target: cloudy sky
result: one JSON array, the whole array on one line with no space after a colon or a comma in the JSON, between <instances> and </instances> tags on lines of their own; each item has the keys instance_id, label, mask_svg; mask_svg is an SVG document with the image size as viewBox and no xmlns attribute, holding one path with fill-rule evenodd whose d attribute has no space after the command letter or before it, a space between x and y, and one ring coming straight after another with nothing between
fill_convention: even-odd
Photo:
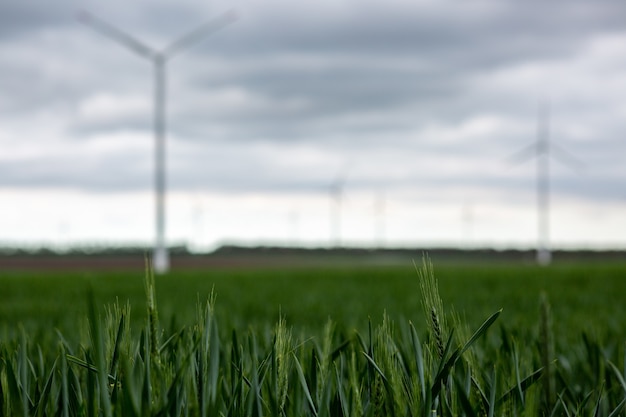
<instances>
[{"instance_id":1,"label":"cloudy sky","mask_svg":"<svg viewBox=\"0 0 626 417\"><path fill-rule=\"evenodd\" d=\"M201 250L224 242L305 244L406 245L473 245L503 247L533 247L537 238L536 159L530 158L514 162L508 157L537 141L539 108L549 108L549 140L555 146L551 161L551 241L559 247L626 247L626 22L626 3L615 1L488 1L322 0L314 2L268 1L112 1L27 0L0 2L0 245L147 244L154 238L153 68L152 63L76 19L83 10L125 31L158 52L198 26L234 10L239 19L175 55L167 64L167 237L171 244L186 243Z\"/></svg>"}]
</instances>

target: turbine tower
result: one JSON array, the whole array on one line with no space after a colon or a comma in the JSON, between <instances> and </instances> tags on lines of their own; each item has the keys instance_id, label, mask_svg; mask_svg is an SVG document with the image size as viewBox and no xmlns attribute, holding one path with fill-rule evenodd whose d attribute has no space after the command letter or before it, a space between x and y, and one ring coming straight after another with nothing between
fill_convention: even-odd
<instances>
[{"instance_id":1,"label":"turbine tower","mask_svg":"<svg viewBox=\"0 0 626 417\"><path fill-rule=\"evenodd\" d=\"M386 227L385 219L386 201L386 197L385 192L381 190L375 195L374 200L374 212L375 228L374 233L375 247L379 249L384 248L385 244L385 239L386 235L385 231Z\"/></svg>"},{"instance_id":2,"label":"turbine tower","mask_svg":"<svg viewBox=\"0 0 626 417\"><path fill-rule=\"evenodd\" d=\"M513 155L512 159L521 162L534 157L537 162L536 180L537 198L538 240L536 252L536 260L539 265L549 265L552 260L552 255L550 247L550 160L552 156L571 168L579 167L583 164L568 153L562 148L550 142L549 133L549 124L550 112L549 103L545 103L539 106L537 133L537 141Z\"/></svg>"},{"instance_id":3,"label":"turbine tower","mask_svg":"<svg viewBox=\"0 0 626 417\"><path fill-rule=\"evenodd\" d=\"M166 161L165 149L166 129L165 105L166 97L166 64L177 54L200 40L200 38L218 30L237 19L236 14L232 11L227 12L216 19L205 23L184 35L160 50L153 49L123 31L85 11L81 11L78 15L78 20L124 46L152 63L154 68L154 118L153 123L155 142L155 175L154 182L156 198L156 239L152 262L154 273L164 273L168 272L170 265L165 235L165 229Z\"/></svg>"},{"instance_id":4,"label":"turbine tower","mask_svg":"<svg viewBox=\"0 0 626 417\"><path fill-rule=\"evenodd\" d=\"M465 246L466 248L470 248L473 243L474 212L473 205L471 201L466 201L462 207L462 222L463 226L462 237L462 242L461 246Z\"/></svg>"},{"instance_id":5,"label":"turbine tower","mask_svg":"<svg viewBox=\"0 0 626 417\"><path fill-rule=\"evenodd\" d=\"M330 185L329 189L331 208L330 224L331 238L331 246L333 245L338 248L341 247L341 222L342 206L345 181L345 175L338 174Z\"/></svg>"}]
</instances>

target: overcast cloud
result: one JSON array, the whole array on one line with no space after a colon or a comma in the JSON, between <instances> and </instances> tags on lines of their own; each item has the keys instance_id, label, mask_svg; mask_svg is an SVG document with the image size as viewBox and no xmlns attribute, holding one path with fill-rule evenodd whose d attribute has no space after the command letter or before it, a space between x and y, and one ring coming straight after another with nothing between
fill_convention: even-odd
<instances>
[{"instance_id":1,"label":"overcast cloud","mask_svg":"<svg viewBox=\"0 0 626 417\"><path fill-rule=\"evenodd\" d=\"M393 0L293 2L284 0L236 2L169 1L97 2L25 0L0 2L0 175L0 190L67 189L91 193L146 192L152 189L153 156L152 115L153 76L151 63L76 20L77 13L83 9L127 32L157 51L202 23L234 9L239 19L175 56L167 65L168 186L175 192L299 194L325 194L333 180L346 176L346 193L384 190L388 198L421 198L462 201L485 199L505 205L534 204L534 162L511 166L506 158L536 140L539 102L550 102L550 139L585 164L574 170L556 161L552 164L553 199L622 210L625 203L626 107L626 3L613 1L413 1Z\"/></svg>"}]
</instances>

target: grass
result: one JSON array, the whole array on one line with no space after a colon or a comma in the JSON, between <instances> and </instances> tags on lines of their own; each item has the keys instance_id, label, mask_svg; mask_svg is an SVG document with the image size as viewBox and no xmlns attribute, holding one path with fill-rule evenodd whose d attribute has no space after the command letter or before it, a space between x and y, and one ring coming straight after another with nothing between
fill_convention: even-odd
<instances>
[{"instance_id":1,"label":"grass","mask_svg":"<svg viewBox=\"0 0 626 417\"><path fill-rule=\"evenodd\" d=\"M156 277L157 303L164 327L192 322L196 318L195 306L198 299L205 300L213 289L219 301L215 307L218 315L228 326L244 330L250 327L271 327L282 314L291 325L308 333L320 332L329 317L345 327L366 331L368 317L379 318L385 312L392 318L424 323L418 277L412 264L395 267L368 267L265 269L229 269L202 271L183 271ZM468 324L475 326L495 310L503 308L503 317L508 327L521 334L535 330L539 317L540 294L545 293L551 305L557 341L567 342L585 331L602 341L610 334L619 333L626 318L626 312L622 307L626 286L626 264L593 264L587 265L565 264L542 268L525 265L455 265L435 264L440 296L449 308L453 307ZM22 323L29 332L58 328L69 337L76 334L81 320L87 313L86 293L91 287L97 305L111 305L118 299L131 305L133 327L141 326L146 317L143 273L113 272L90 273L72 272L16 272L0 271L0 333L15 332L16 323Z\"/></svg>"},{"instance_id":2,"label":"grass","mask_svg":"<svg viewBox=\"0 0 626 417\"><path fill-rule=\"evenodd\" d=\"M290 416L363 416L594 415L601 416L624 415L626 384L624 315L620 300L626 286L624 265L557 265L546 269L526 266L436 266L434 272L427 263L395 268L338 268L190 271L155 278L125 274L32 274L3 272L0 276L0 413L7 415L155 416L159 415Z\"/></svg>"}]
</instances>

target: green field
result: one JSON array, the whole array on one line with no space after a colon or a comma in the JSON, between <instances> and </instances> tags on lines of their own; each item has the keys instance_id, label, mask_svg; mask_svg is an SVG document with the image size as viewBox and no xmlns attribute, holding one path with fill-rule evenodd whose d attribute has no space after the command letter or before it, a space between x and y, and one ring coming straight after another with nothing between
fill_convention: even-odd
<instances>
[{"instance_id":1,"label":"green field","mask_svg":"<svg viewBox=\"0 0 626 417\"><path fill-rule=\"evenodd\" d=\"M318 333L329 317L340 325L350 328L365 329L369 318L378 322L384 311L395 320L411 320L419 326L424 319L416 270L414 264L393 267L333 267L238 269L229 268L201 271L180 271L156 278L158 305L163 320L174 318L183 323L194 319L198 299L204 302L213 289L217 298L217 315L224 325L245 329L249 326L273 326L281 313L290 326ZM502 308L501 322L522 332L533 331L538 321L540 293L546 293L551 306L558 338L577 338L584 330L604 339L609 333L626 338L626 311L623 307L626 295L626 264L586 264L566 263L545 268L527 265L484 264L454 265L438 264L434 266L444 306L466 316L468 323L476 325L491 313ZM21 322L29 329L57 327L70 335L87 311L87 291L92 287L98 305L130 301L133 319L142 324L145 315L144 272L14 272L0 272L0 329L11 331Z\"/></svg>"},{"instance_id":2,"label":"green field","mask_svg":"<svg viewBox=\"0 0 626 417\"><path fill-rule=\"evenodd\" d=\"M403 403L394 389L408 391L407 384L393 379L395 365L383 358L415 345L409 322L423 344L426 378L436 378L436 359L432 323L423 309L419 278L414 264L394 266L230 268L176 272L155 278L161 339L199 329L198 306L204 304L213 290L215 295L214 318L223 350L219 355L226 370L233 345L232 335L238 335L244 354L249 354L251 336L261 351L276 352L276 335L288 333L298 353L290 367L290 399L282 412L286 415L319 415L323 406L331 416L333 407L351 415L388 415L393 410L401 415L424 399L418 394ZM453 368L468 389L466 403L451 373L445 386L448 397L441 397L431 404L442 415L456 415L453 408L469 415L480 415L497 402L489 402L489 392L481 394L480 387L496 386L492 379L499 369L498 388L500 395L517 382L522 403L527 390L534 407L513 406L497 409L496 415L540 415L554 410L555 415L606 414L623 409L626 392L624 362L626 335L626 263L581 263L569 262L542 268L525 264L435 264L434 269L444 307L441 315L456 332L450 350L441 360L451 355L457 343L462 345L483 321L502 308L500 316L474 346L466 365ZM130 303L130 323L127 338L129 360L146 360L141 354L142 332L147 332L147 311L143 272L48 272L0 271L0 392L10 399L8 364L18 360L21 345L26 344L35 364L28 389L34 393L38 377L46 376L55 357L58 365L60 331L63 349L97 366L93 324L95 315L89 313L90 291L105 327L119 316L104 307ZM309 386L320 383L318 372L328 372L328 365L320 357L327 349L342 347L336 365L365 378L349 397L342 397L340 383L328 384L329 400ZM249 405L252 391L240 395L247 412L227 414L225 405L212 404L225 415L272 415L279 410L262 396L264 380L260 380L258 404ZM542 349L550 356L552 391L545 399L546 383L520 384L520 380L543 366ZM387 397L375 411L372 387L363 382L383 384ZM251 391L251 376L264 367L262 360L255 371L243 378ZM419 369L418 362L406 368L406 378L418 378L410 372ZM470 378L471 361L480 361L480 370ZM192 415L201 415L201 405L188 403ZM4 411L20 409L5 400L0 406ZM157 415L158 405L152 397L149 415ZM89 387L88 371L76 384ZM83 397L83 408L74 410L76 415L88 415ZM523 375L515 377L511 362L515 362ZM106 415L102 397L94 406ZM548 327L550 351L541 332ZM36 403L21 408L36 414ZM386 336L396 340L389 345L381 342ZM622 371L620 380L609 361ZM61 398L63 388L52 383ZM355 401L356 392L368 401ZM549 305L549 315L542 318L542 313ZM358 373L358 369L369 369L367 375ZM114 336L114 326L104 332ZM329 335L329 319L335 326ZM103 344L110 350L111 338ZM36 345L45 346L38 355ZM414 415L428 415L415 410ZM461 318L454 321L452 312Z\"/></svg>"}]
</instances>

